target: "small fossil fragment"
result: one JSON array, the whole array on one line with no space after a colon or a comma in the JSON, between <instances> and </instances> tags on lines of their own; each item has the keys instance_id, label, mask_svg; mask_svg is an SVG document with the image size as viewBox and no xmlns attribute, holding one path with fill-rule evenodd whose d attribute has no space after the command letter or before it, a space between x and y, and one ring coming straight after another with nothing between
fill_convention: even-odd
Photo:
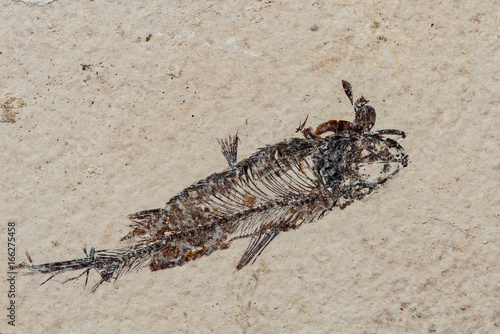
<instances>
[{"instance_id":1,"label":"small fossil fragment","mask_svg":"<svg viewBox=\"0 0 500 334\"><path fill-rule=\"evenodd\" d=\"M299 125L297 132L301 132L305 138L294 138L261 148L247 159L237 162L237 150L239 139L237 135L219 141L229 167L227 171L213 174L185 189L169 200L163 208L138 212L129 216L132 221L131 230L122 240L136 240L134 245L115 250L84 250L87 258L38 265L21 263L18 267L30 273L49 273L53 274L44 283L56 275L67 271L84 270L77 278L95 269L102 279L92 288L93 292L104 282L118 279L125 272L142 267L146 262L153 271L180 266L216 251L229 248L232 241L244 238L250 238L250 244L237 265L238 270L257 258L268 245L281 233L320 219L335 207L343 209L354 201L362 199L383 185L408 164L408 157L399 143L386 135L405 136L401 130L386 130L370 131L375 124L376 112L363 97L354 102L350 83L343 81L343 88L354 108L355 116L354 122L332 120L319 125L316 130L304 127L307 120ZM329 136L321 137L326 132L331 132Z\"/></svg>"},{"instance_id":2,"label":"small fossil fragment","mask_svg":"<svg viewBox=\"0 0 500 334\"><path fill-rule=\"evenodd\" d=\"M26 106L26 103L22 99L11 96L6 96L0 100L0 122L3 123L12 123L12 124L16 122L16 117L19 112L22 108Z\"/></svg>"}]
</instances>

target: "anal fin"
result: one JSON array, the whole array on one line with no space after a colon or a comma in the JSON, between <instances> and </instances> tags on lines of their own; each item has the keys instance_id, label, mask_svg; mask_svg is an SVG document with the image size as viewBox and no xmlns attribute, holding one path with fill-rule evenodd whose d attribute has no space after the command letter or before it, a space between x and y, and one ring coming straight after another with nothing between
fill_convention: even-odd
<instances>
[{"instance_id":1,"label":"anal fin","mask_svg":"<svg viewBox=\"0 0 500 334\"><path fill-rule=\"evenodd\" d=\"M277 228L272 228L269 230L252 236L252 240L246 250L236 267L237 271L241 269L253 260L252 264L262 252L272 241L279 233L281 231Z\"/></svg>"}]
</instances>

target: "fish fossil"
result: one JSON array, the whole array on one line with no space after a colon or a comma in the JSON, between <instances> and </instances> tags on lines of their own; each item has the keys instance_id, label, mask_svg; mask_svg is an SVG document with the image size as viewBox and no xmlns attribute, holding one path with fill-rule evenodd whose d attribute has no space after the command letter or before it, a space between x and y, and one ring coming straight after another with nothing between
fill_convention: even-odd
<instances>
[{"instance_id":1,"label":"fish fossil","mask_svg":"<svg viewBox=\"0 0 500 334\"><path fill-rule=\"evenodd\" d=\"M53 274L43 284L58 274L69 271L84 270L81 274L68 280L76 279L86 274L86 285L89 272L93 269L99 273L101 279L91 290L96 290L102 283L117 279L127 271L140 268L147 262L152 271L180 266L219 250L227 249L235 239L250 238L250 243L236 267L238 271L258 257L267 246L281 233L320 219L335 207L343 209L354 201L362 199L383 185L398 173L401 167L407 167L408 157L397 141L387 137L391 135L405 137L404 132L399 130L385 130L371 131L376 119L375 109L367 104L367 100L362 97L353 103L351 84L342 80L344 90L354 108L355 116L354 122L331 120L320 125L315 129L304 127L307 120L300 124L296 132L301 132L305 138L294 138L261 148L247 159L237 162L238 134L219 141L229 167L227 171L213 174L185 189L168 201L163 208L137 212L128 216L132 221L131 230L122 240L135 240L133 245L115 250L90 250L83 259L42 264L21 264L16 267L28 273L44 273ZM332 134L323 137L328 131Z\"/></svg>"}]
</instances>

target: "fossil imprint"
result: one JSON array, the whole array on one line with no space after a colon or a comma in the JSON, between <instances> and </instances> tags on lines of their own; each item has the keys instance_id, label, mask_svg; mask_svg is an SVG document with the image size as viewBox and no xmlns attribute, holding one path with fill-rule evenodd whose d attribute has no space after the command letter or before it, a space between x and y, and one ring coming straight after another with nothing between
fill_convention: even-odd
<instances>
[{"instance_id":1,"label":"fossil imprint","mask_svg":"<svg viewBox=\"0 0 500 334\"><path fill-rule=\"evenodd\" d=\"M262 252L281 232L296 229L302 225L320 219L335 207L343 209L356 200L362 199L383 185L397 174L401 168L407 166L408 158L400 144L387 136L406 137L403 131L390 129L371 131L376 119L375 109L362 97L353 103L351 84L342 80L344 90L354 108L355 118L353 122L331 120L320 125L315 129L304 127L307 120L300 124L295 132L301 132L304 138L294 138L261 148L247 159L237 162L237 150L239 139L237 134L219 142L229 167L227 171L213 174L185 189L168 201L163 208L143 211L128 215L132 221L131 230L122 240L134 241L133 245L114 250L90 250L83 259L42 264L21 264L16 267L27 273L41 273L52 274L43 284L58 274L70 271L84 270L81 274L68 280L76 279L86 274L86 285L89 273L93 269L99 273L101 280L92 288L93 292L104 282L115 280L128 271L148 265L153 271L180 266L216 251L229 248L232 241L249 237L250 243L236 267L238 271L257 258Z\"/></svg>"}]
</instances>

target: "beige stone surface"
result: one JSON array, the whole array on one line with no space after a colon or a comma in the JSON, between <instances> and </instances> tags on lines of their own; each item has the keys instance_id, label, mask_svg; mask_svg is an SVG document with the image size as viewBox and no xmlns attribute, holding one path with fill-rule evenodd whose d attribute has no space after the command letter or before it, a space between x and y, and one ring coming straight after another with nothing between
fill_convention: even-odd
<instances>
[{"instance_id":1,"label":"beige stone surface","mask_svg":"<svg viewBox=\"0 0 500 334\"><path fill-rule=\"evenodd\" d=\"M491 333L500 331L500 209L499 180L500 26L498 1L358 1L340 2L318 1L56 1L42 7L4 0L0 2L0 71L1 133L0 188L2 285L0 301L5 314L8 301L6 281L7 221L16 222L16 261L26 261L27 250L35 263L82 258L82 247L117 248L128 230L127 213L160 207L172 196L194 182L226 167L216 140L238 131L241 138L239 157L246 158L259 147L292 137L300 119L308 115L310 126L332 119L353 120L352 110L342 90L341 79L351 81L356 96L364 95L378 111L376 129L393 128L404 130L408 137L401 142L411 159L408 167L377 193L343 210L335 210L319 222L280 235L253 264L236 273L234 269L248 241L235 242L231 248L177 268L153 273L146 268L101 287L95 294L83 289L84 279L63 284L59 276L39 287L45 276L17 276L15 329L1 316L1 333Z\"/></svg>"}]
</instances>

